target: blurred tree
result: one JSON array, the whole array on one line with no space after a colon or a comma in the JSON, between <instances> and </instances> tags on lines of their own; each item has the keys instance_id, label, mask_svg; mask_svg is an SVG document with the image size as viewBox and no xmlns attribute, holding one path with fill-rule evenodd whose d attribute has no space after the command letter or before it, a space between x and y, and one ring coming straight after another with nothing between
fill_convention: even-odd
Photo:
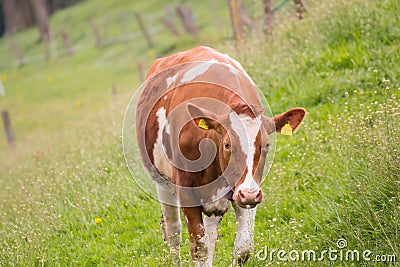
<instances>
[{"instance_id":1,"label":"blurred tree","mask_svg":"<svg viewBox=\"0 0 400 267\"><path fill-rule=\"evenodd\" d=\"M29 0L1 0L1 2L4 14L4 18L5 34L8 35L12 34L21 29L34 25L34 19Z\"/></svg>"},{"instance_id":2,"label":"blurred tree","mask_svg":"<svg viewBox=\"0 0 400 267\"><path fill-rule=\"evenodd\" d=\"M0 36L2 36L4 32L5 28L4 30L4 14L3 9L1 3L0 6Z\"/></svg>"},{"instance_id":3,"label":"blurred tree","mask_svg":"<svg viewBox=\"0 0 400 267\"><path fill-rule=\"evenodd\" d=\"M41 39L48 37L49 31L48 21L48 16L52 13L58 10L76 3L83 0L0 0L0 37L2 34L1 28L4 27L3 34L10 35L20 30L34 25L38 25L40 32Z\"/></svg>"},{"instance_id":4,"label":"blurred tree","mask_svg":"<svg viewBox=\"0 0 400 267\"><path fill-rule=\"evenodd\" d=\"M234 37L237 44L244 41L245 37L244 31L244 27L242 19L240 15L240 0L228 0L228 2L231 18L232 28L233 26Z\"/></svg>"},{"instance_id":5,"label":"blurred tree","mask_svg":"<svg viewBox=\"0 0 400 267\"><path fill-rule=\"evenodd\" d=\"M64 8L79 2L83 0L47 0L48 5L49 9L49 14L51 14L55 12L60 9Z\"/></svg>"},{"instance_id":6,"label":"blurred tree","mask_svg":"<svg viewBox=\"0 0 400 267\"><path fill-rule=\"evenodd\" d=\"M271 0L263 0L264 8L264 15L263 13L264 19L264 33L268 35L272 33L272 29L275 21L274 16L273 6L272 5Z\"/></svg>"},{"instance_id":7,"label":"blurred tree","mask_svg":"<svg viewBox=\"0 0 400 267\"><path fill-rule=\"evenodd\" d=\"M58 10L64 7L64 5L65 1L63 0L51 0L49 1L50 3L50 13L53 13Z\"/></svg>"},{"instance_id":8,"label":"blurred tree","mask_svg":"<svg viewBox=\"0 0 400 267\"><path fill-rule=\"evenodd\" d=\"M50 38L50 31L48 21L48 15L47 0L30 0L31 4L35 17L36 23L38 27L40 32L41 40L44 42L48 42Z\"/></svg>"}]
</instances>

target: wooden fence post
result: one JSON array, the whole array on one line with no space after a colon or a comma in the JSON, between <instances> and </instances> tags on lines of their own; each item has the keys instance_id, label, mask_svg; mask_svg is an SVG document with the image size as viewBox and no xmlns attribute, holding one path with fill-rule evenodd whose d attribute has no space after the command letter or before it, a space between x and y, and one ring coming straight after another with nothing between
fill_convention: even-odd
<instances>
[{"instance_id":1,"label":"wooden fence post","mask_svg":"<svg viewBox=\"0 0 400 267\"><path fill-rule=\"evenodd\" d=\"M137 64L138 69L140 78L141 78L141 81L144 82L145 80L145 76L144 63L142 61L138 61Z\"/></svg>"},{"instance_id":2,"label":"wooden fence post","mask_svg":"<svg viewBox=\"0 0 400 267\"><path fill-rule=\"evenodd\" d=\"M274 23L274 12L272 6L271 0L263 0L264 6L264 14L263 12L264 20L264 25L263 30L266 35L268 35L272 33L272 31Z\"/></svg>"},{"instance_id":3,"label":"wooden fence post","mask_svg":"<svg viewBox=\"0 0 400 267\"><path fill-rule=\"evenodd\" d=\"M3 123L7 139L8 144L10 148L15 148L14 139L14 135L11 127L11 123L8 111L7 110L3 110L1 111L2 119Z\"/></svg>"},{"instance_id":4,"label":"wooden fence post","mask_svg":"<svg viewBox=\"0 0 400 267\"><path fill-rule=\"evenodd\" d=\"M51 54L50 44L50 40L49 39L45 39L41 42L43 42L44 50L44 54L45 58L47 61L50 60Z\"/></svg>"},{"instance_id":5,"label":"wooden fence post","mask_svg":"<svg viewBox=\"0 0 400 267\"><path fill-rule=\"evenodd\" d=\"M6 92L5 94L5 90L4 87L2 83L2 79L0 76L0 95L1 97L5 96Z\"/></svg>"},{"instance_id":6,"label":"wooden fence post","mask_svg":"<svg viewBox=\"0 0 400 267\"><path fill-rule=\"evenodd\" d=\"M148 29L144 23L140 14L136 12L135 13L135 17L138 23L140 28L144 35L149 46L150 47L151 47L155 44L154 43L153 39Z\"/></svg>"},{"instance_id":7,"label":"wooden fence post","mask_svg":"<svg viewBox=\"0 0 400 267\"><path fill-rule=\"evenodd\" d=\"M111 88L111 91L113 96L116 96L117 92L116 85L113 81Z\"/></svg>"},{"instance_id":8,"label":"wooden fence post","mask_svg":"<svg viewBox=\"0 0 400 267\"><path fill-rule=\"evenodd\" d=\"M296 12L298 16L299 19L302 19L303 17L303 13L307 12L308 11L305 5L303 0L293 0L295 5L296 5Z\"/></svg>"},{"instance_id":9,"label":"wooden fence post","mask_svg":"<svg viewBox=\"0 0 400 267\"><path fill-rule=\"evenodd\" d=\"M120 17L121 23L121 33L122 35L126 35L127 31L127 25L126 21L127 19L127 15L124 13L123 13L118 17Z\"/></svg>"},{"instance_id":10,"label":"wooden fence post","mask_svg":"<svg viewBox=\"0 0 400 267\"><path fill-rule=\"evenodd\" d=\"M95 36L96 42L97 47L102 47L102 42L100 34L98 30L98 28L96 24L93 20L90 20L90 24L93 32Z\"/></svg>"},{"instance_id":11,"label":"wooden fence post","mask_svg":"<svg viewBox=\"0 0 400 267\"><path fill-rule=\"evenodd\" d=\"M180 35L180 34L174 22L173 17L173 7L169 4L168 3L165 7L166 15L161 19L164 25L172 32L174 36L179 37Z\"/></svg>"},{"instance_id":12,"label":"wooden fence post","mask_svg":"<svg viewBox=\"0 0 400 267\"><path fill-rule=\"evenodd\" d=\"M242 4L244 3L240 3L240 9L239 7L240 12L240 16L242 21L245 26L251 30L254 30L255 26L254 23L249 16L246 7Z\"/></svg>"},{"instance_id":13,"label":"wooden fence post","mask_svg":"<svg viewBox=\"0 0 400 267\"><path fill-rule=\"evenodd\" d=\"M69 37L67 32L63 30L61 33L61 34L66 51L68 55L73 55L74 53L73 49L72 44Z\"/></svg>"},{"instance_id":14,"label":"wooden fence post","mask_svg":"<svg viewBox=\"0 0 400 267\"><path fill-rule=\"evenodd\" d=\"M228 0L228 4L229 6L231 19L234 36L236 44L243 42L245 37L244 34L243 23L240 16L240 5L237 0Z\"/></svg>"},{"instance_id":15,"label":"wooden fence post","mask_svg":"<svg viewBox=\"0 0 400 267\"><path fill-rule=\"evenodd\" d=\"M186 31L187 32L191 34L196 38L198 37L198 30L194 22L194 16L192 10L190 6L181 6L176 8L177 13L181 20Z\"/></svg>"},{"instance_id":16,"label":"wooden fence post","mask_svg":"<svg viewBox=\"0 0 400 267\"><path fill-rule=\"evenodd\" d=\"M215 0L211 0L211 5L213 12L214 21L218 31L218 33L221 33L221 29L222 29L221 25L222 25L220 18L218 14L218 10L217 1Z\"/></svg>"},{"instance_id":17,"label":"wooden fence post","mask_svg":"<svg viewBox=\"0 0 400 267\"><path fill-rule=\"evenodd\" d=\"M21 52L17 43L15 42L13 42L12 45L14 52L18 61L18 63L19 67L23 67L25 63Z\"/></svg>"}]
</instances>

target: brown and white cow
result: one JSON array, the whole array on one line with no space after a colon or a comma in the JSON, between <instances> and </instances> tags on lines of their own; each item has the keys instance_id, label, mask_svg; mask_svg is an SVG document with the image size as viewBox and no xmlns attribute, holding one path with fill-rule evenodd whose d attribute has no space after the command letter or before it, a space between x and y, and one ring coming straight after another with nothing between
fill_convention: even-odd
<instances>
[{"instance_id":1,"label":"brown and white cow","mask_svg":"<svg viewBox=\"0 0 400 267\"><path fill-rule=\"evenodd\" d=\"M138 145L143 163L156 184L158 197L162 207L162 229L176 264L179 265L181 234L180 208L181 208L190 237L192 259L200 266L212 266L212 259L218 233L218 224L232 202L237 220L233 265L243 264L248 258L253 246L253 232L257 205L263 200L260 184L270 143L269 134L281 131L282 127L287 124L294 130L299 126L306 113L303 108L296 108L270 118L264 116L258 89L239 63L227 55L208 47L201 46L193 49L156 60L151 66L137 103L136 112L136 128Z\"/></svg>"}]
</instances>

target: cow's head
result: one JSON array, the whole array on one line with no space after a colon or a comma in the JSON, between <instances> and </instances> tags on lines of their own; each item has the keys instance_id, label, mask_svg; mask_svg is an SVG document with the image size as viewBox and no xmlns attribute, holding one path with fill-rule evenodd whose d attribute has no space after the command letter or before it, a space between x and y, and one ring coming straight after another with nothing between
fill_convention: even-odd
<instances>
[{"instance_id":1,"label":"cow's head","mask_svg":"<svg viewBox=\"0 0 400 267\"><path fill-rule=\"evenodd\" d=\"M270 144L270 140L269 135L275 132L281 132L281 130L288 122L293 131L297 128L305 116L306 112L303 108L295 108L271 118L266 117L262 113L263 109L259 107L250 106L244 103L239 103L233 104L232 109L229 113L222 116L218 116L209 110L201 108L194 104L188 103L187 107L190 114L197 125L199 120L203 120L207 126L207 131L216 131L218 138L217 146L218 152L217 157L219 161L220 169L224 176L230 183L233 188L233 200L240 206L244 208L253 208L262 201L262 192L260 184Z\"/></svg>"}]
</instances>

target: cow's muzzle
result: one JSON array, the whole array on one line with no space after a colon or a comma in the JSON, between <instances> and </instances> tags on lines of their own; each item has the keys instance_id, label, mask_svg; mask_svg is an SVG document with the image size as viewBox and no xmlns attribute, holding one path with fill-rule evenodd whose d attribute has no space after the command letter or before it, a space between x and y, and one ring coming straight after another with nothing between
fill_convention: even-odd
<instances>
[{"instance_id":1,"label":"cow's muzzle","mask_svg":"<svg viewBox=\"0 0 400 267\"><path fill-rule=\"evenodd\" d=\"M244 208L253 208L262 201L262 190L260 189L252 190L252 191L245 189L240 189L237 194L237 202L239 205L240 206Z\"/></svg>"}]
</instances>

